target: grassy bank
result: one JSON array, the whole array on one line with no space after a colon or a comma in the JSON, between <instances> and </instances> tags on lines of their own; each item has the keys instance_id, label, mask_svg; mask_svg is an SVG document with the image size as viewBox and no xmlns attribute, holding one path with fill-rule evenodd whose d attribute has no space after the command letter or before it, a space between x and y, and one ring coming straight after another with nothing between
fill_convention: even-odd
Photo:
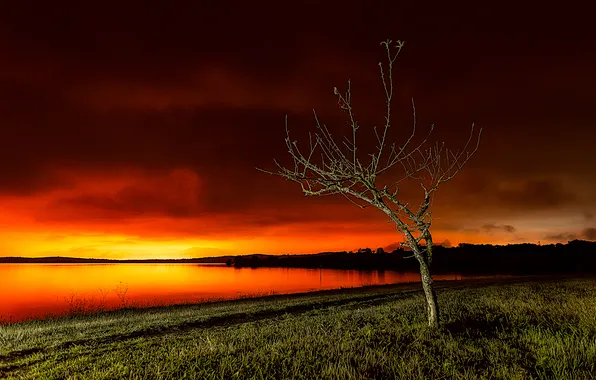
<instances>
[{"instance_id":1,"label":"grassy bank","mask_svg":"<svg viewBox=\"0 0 596 380\"><path fill-rule=\"evenodd\" d=\"M596 278L545 278L517 280L482 280L439 284L439 301L445 323L442 330L433 332L425 328L424 304L418 285L395 285L287 296L276 296L191 306L165 307L142 310L127 310L94 315L0 326L0 377L41 379L48 378L104 379L123 378L213 379L278 378L309 379L485 378L528 379L532 378L585 379L596 377Z\"/></svg>"}]
</instances>

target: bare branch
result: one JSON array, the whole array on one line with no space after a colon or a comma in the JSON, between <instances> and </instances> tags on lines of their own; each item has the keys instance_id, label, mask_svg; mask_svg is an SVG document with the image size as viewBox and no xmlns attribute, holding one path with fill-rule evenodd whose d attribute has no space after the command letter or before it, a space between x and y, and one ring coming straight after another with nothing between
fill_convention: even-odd
<instances>
[{"instance_id":1,"label":"bare branch","mask_svg":"<svg viewBox=\"0 0 596 380\"><path fill-rule=\"evenodd\" d=\"M431 125L428 132L418 145L413 144L417 130L417 116L415 104L412 98L412 112L413 116L411 133L402 145L388 144L388 132L392 125L391 117L394 92L394 65L404 43L398 40L394 46L390 39L381 43L387 55L387 65L379 64L380 74L385 95L385 111L382 135L374 126L375 148L374 153L360 154L356 133L360 127L352 105L351 80L344 94L334 87L340 109L347 112L352 136L338 139L331 134L327 126L319 121L316 111L312 110L317 131L308 135L308 147L304 148L291 139L286 115L285 124L286 132L285 143L293 165L288 168L273 160L279 170L275 172L256 168L260 171L299 183L304 196L326 196L339 194L360 208L373 206L383 212L395 226L397 232L403 235L403 245L412 249L412 254L419 262L427 299L433 297L429 268L432 261L433 240L430 230L433 219L431 208L435 193L440 185L453 179L476 152L479 146L482 130L479 130L475 146L469 151L474 135L474 123L467 141L462 149L454 151L446 148L444 143L427 144L435 126ZM409 203L400 198L400 185L407 180L418 180L424 197L415 209ZM378 176L385 173L395 178L386 185L380 185L377 180ZM390 172L394 168L404 170L400 175Z\"/></svg>"}]
</instances>

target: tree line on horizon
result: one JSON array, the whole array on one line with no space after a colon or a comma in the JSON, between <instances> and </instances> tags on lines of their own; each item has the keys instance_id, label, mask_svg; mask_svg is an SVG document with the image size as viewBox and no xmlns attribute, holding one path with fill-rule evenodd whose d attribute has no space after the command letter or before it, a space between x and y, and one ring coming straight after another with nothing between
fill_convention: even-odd
<instances>
[{"instance_id":1,"label":"tree line on horizon","mask_svg":"<svg viewBox=\"0 0 596 380\"><path fill-rule=\"evenodd\" d=\"M560 243L544 245L528 243L501 245L462 243L455 247L434 246L433 266L435 273L492 274L588 273L596 273L596 242L580 240L574 240L564 244ZM381 248L374 250L370 248L361 248L356 251L322 252L317 254L283 255L246 255L227 259L227 265L239 268L280 267L375 270L417 271L418 263L412 259L412 251L401 248L388 252Z\"/></svg>"}]
</instances>

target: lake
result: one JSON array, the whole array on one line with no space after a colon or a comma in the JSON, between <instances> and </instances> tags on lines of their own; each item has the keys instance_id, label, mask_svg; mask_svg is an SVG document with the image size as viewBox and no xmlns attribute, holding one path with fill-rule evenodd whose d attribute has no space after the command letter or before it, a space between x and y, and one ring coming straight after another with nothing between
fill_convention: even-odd
<instances>
[{"instance_id":1,"label":"lake","mask_svg":"<svg viewBox=\"0 0 596 380\"><path fill-rule=\"evenodd\" d=\"M390 271L372 271L288 268L235 268L221 265L179 264L0 264L0 321L22 321L27 319L94 311L100 307L105 310L131 306L143 306L205 301L215 299L228 299L254 295L293 293L344 287L356 287L365 285L416 282L420 280L419 274ZM456 274L435 275L436 280L458 280L464 277Z\"/></svg>"}]
</instances>

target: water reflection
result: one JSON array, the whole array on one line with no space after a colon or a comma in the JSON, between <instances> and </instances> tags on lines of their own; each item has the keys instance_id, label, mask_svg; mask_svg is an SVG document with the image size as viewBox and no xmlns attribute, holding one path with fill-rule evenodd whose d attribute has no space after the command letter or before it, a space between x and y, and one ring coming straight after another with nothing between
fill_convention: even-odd
<instances>
[{"instance_id":1,"label":"water reflection","mask_svg":"<svg viewBox=\"0 0 596 380\"><path fill-rule=\"evenodd\" d=\"M0 264L0 318L16 321L52 315L62 315L71 312L90 310L99 307L110 309L124 306L197 302L215 298L234 298L244 295L303 292L313 290L369 285L419 281L419 274L388 271L369 271L289 268L247 268L237 269L224 266L210 266L191 264ZM461 279L462 275L437 275L435 279Z\"/></svg>"}]
</instances>

